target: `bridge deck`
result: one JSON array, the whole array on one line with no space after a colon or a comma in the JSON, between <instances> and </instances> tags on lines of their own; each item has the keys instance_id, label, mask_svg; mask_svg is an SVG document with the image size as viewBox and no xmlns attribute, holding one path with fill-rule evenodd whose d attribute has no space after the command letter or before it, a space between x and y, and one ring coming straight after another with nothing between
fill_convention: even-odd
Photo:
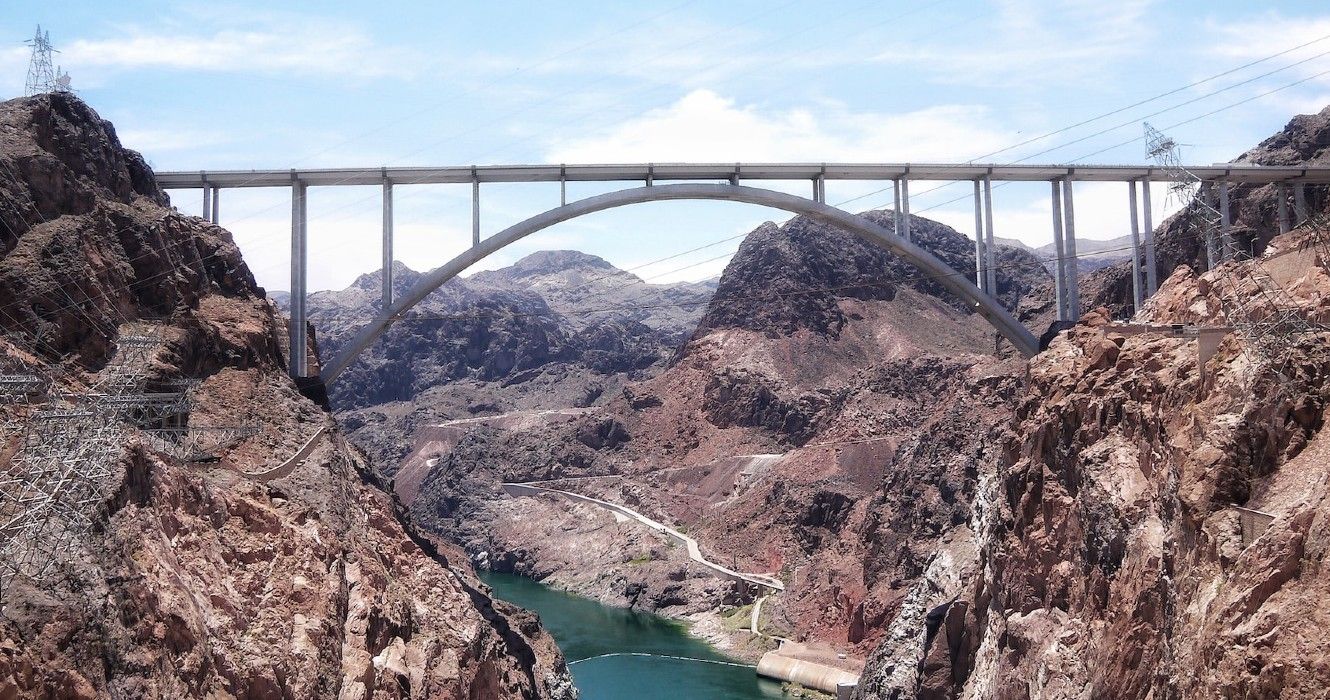
<instances>
[{"instance_id":1,"label":"bridge deck","mask_svg":"<svg viewBox=\"0 0 1330 700\"><path fill-rule=\"evenodd\" d=\"M352 186L381 185L385 180L398 184L555 182L562 181L706 181L738 179L747 180L812 180L820 177L831 180L886 181L900 179L935 181L970 181L985 177L995 181L1050 181L1065 178L1081 181L1169 180L1171 176L1159 167L1132 165L1009 165L987 164L712 163L642 163L638 164L514 165L190 171L169 171L155 173L160 186L169 190L210 187L268 187L289 186L294 178L310 186ZM1289 182L1330 185L1330 167L1280 167L1223 164L1187 168L1201 179L1257 184Z\"/></svg>"}]
</instances>

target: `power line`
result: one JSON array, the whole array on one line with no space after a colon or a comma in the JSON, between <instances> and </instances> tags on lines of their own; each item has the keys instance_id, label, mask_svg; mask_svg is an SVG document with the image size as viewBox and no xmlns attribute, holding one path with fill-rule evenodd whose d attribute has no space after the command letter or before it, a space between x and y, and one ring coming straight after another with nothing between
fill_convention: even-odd
<instances>
[{"instance_id":1,"label":"power line","mask_svg":"<svg viewBox=\"0 0 1330 700\"><path fill-rule=\"evenodd\" d=\"M1152 118L1209 98L1228 91L1298 66L1302 65L1318 58L1330 55L1330 51L1326 51L1307 58L1227 86L1222 88L1134 119L1111 126L1082 137L1050 147L1008 162L1007 164L1015 164L1027 161L1035 157L1047 154L1123 128L1137 125L1142 120ZM1237 68L1217 75L1181 88L1175 89L1156 97L1136 104L1144 104L1168 95L1174 94L1195 85L1204 83L1231 73L1242 68ZM856 197L838 202L834 206L840 206L885 192L891 187L885 187ZM923 196L959 184L955 182L950 182L927 189L915 196ZM1069 127L1030 140L1019 144L1002 149L990 155L1006 151L1021 145L1042 139L1049 135L1062 132L1075 127ZM1084 121L1076 126L1092 122L1121 112L1132 107L1126 107ZM1273 55L1278 56L1306 45L1307 44ZM1285 87L1306 82L1302 80ZM1329 34L1316 41L1330 38Z\"/></svg>"}]
</instances>

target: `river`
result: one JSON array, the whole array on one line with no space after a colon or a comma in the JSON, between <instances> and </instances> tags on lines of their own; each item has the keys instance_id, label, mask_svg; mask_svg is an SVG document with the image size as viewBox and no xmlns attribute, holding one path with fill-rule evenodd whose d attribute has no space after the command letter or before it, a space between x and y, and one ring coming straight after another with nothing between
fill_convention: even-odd
<instances>
[{"instance_id":1,"label":"river","mask_svg":"<svg viewBox=\"0 0 1330 700\"><path fill-rule=\"evenodd\" d=\"M494 589L495 596L538 613L545 628L551 633L569 663L569 668L583 700L764 700L784 697L778 683L757 677L753 666L738 664L687 633L680 623L647 613L605 606L595 601L569 594L516 575L481 572L481 578Z\"/></svg>"}]
</instances>

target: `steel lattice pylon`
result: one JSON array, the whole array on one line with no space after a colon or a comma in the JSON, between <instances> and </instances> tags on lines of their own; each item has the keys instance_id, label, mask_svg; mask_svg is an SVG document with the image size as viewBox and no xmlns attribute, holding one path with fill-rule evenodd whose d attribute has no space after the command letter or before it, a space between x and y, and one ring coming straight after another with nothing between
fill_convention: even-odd
<instances>
[{"instance_id":1,"label":"steel lattice pylon","mask_svg":"<svg viewBox=\"0 0 1330 700\"><path fill-rule=\"evenodd\" d=\"M1300 305L1270 274L1258 257L1240 263L1234 262L1244 254L1230 235L1218 235L1222 213L1212 205L1213 187L1183 167L1177 142L1145 123L1146 152L1166 173L1172 183L1169 188L1170 198L1177 197L1177 203L1183 206L1183 231L1194 230L1202 237L1210 267L1221 280L1220 296L1222 311L1229 325L1233 326L1244 339L1244 352L1254 352L1253 361L1277 362L1296 335L1319 330L1306 317Z\"/></svg>"},{"instance_id":2,"label":"steel lattice pylon","mask_svg":"<svg viewBox=\"0 0 1330 700\"><path fill-rule=\"evenodd\" d=\"M142 393L150 362L162 342L160 332L150 328L143 334L121 334L113 360L103 369L91 395L55 396L43 404L15 406L6 430L0 473L0 600L5 597L14 576L24 576L39 581L81 540L93 523L97 507L102 502L125 443L126 431L141 420L160 420L163 414L187 409L183 394L166 401ZM8 375L0 378L0 390L11 404L23 400L42 384L32 375Z\"/></svg>"},{"instance_id":3,"label":"steel lattice pylon","mask_svg":"<svg viewBox=\"0 0 1330 700\"><path fill-rule=\"evenodd\" d=\"M25 96L31 96L56 91L58 85L56 74L52 60L53 49L49 39L49 31L44 33L38 25L34 38L25 42L33 48L25 84Z\"/></svg>"},{"instance_id":4,"label":"steel lattice pylon","mask_svg":"<svg viewBox=\"0 0 1330 700\"><path fill-rule=\"evenodd\" d=\"M5 599L15 575L39 581L84 540L106 496L127 438L136 430L146 447L185 461L205 461L259 431L252 425L189 426L190 394L199 381L193 380L155 380L151 365L164 342L162 325L138 322L122 327L113 356L87 393L47 396L47 382L32 374L0 374L0 409L8 419L0 423L0 603ZM150 385L169 391L146 391Z\"/></svg>"}]
</instances>

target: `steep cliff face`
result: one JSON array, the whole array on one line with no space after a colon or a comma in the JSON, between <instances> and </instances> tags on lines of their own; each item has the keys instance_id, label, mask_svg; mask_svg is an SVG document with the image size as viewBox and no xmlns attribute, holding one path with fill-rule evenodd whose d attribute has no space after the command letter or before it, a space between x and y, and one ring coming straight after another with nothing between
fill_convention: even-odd
<instances>
[{"instance_id":1,"label":"steep cliff face","mask_svg":"<svg viewBox=\"0 0 1330 700\"><path fill-rule=\"evenodd\" d=\"M50 410L98 411L89 396L126 368L131 336L156 336L133 371L136 392L187 390L188 410L177 418L195 432L243 422L248 430L210 449L210 462L189 462L133 424L107 417L110 476L90 487L91 500L59 508L47 533L4 531L0 537L6 555L39 551L70 523L86 517L91 525L54 549L46 574L6 577L0 618L0 697L530 697L573 697L560 656L533 617L489 599L466 566L449 560L455 554L402 524L395 501L376 486L368 458L345 443L331 417L299 393L282 371L284 322L256 284L226 230L172 211L138 154L122 149L111 126L73 96L56 94L0 103L0 209L5 255L0 261L0 345L4 374L36 374L44 388L5 398L0 463L5 521L23 508L10 498L37 477L22 466L44 429L60 436L56 444L80 445L94 438L51 421ZM275 469L317 435L305 458ZM93 457L74 449L69 456L85 467Z\"/></svg>"},{"instance_id":2,"label":"steep cliff face","mask_svg":"<svg viewBox=\"0 0 1330 700\"><path fill-rule=\"evenodd\" d=\"M1326 622L1317 602L1327 586L1319 565L1325 548L1327 442L1323 428L1330 391L1330 334L1300 333L1264 353L1241 334L1230 335L1204 368L1198 366L1195 342L1149 334L1127 336L1106 328L1107 309L1091 313L1030 364L1030 379L986 490L979 494L982 567L961 572L916 602L930 620L880 648L858 697L1308 697L1322 693L1330 680L1320 660ZM1225 298L1254 294L1244 261L1201 276L1181 266L1143 310L1148 322L1214 325L1240 321L1223 316ZM1299 314L1321 324L1330 318L1330 263L1306 231L1273 239L1261 264L1299 305ZM1266 318L1271 310L1257 304L1251 319Z\"/></svg>"}]
</instances>

